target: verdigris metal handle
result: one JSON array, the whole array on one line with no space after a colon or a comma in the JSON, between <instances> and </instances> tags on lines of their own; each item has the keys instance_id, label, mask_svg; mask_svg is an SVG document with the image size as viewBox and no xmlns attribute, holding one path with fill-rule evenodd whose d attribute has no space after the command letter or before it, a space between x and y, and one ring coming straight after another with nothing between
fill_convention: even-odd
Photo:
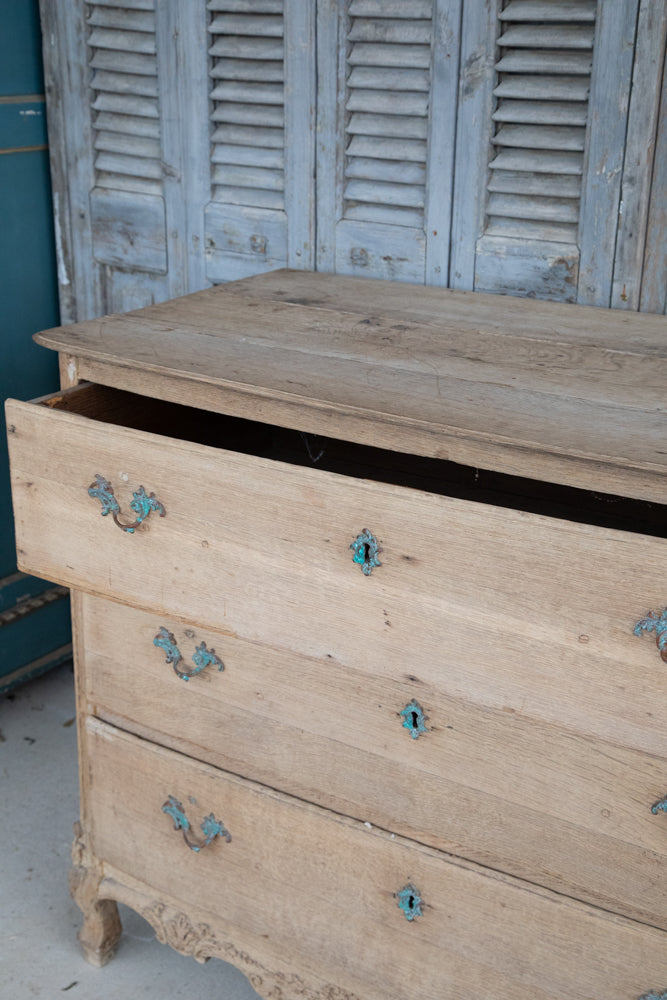
<instances>
[{"instance_id":1,"label":"verdigris metal handle","mask_svg":"<svg viewBox=\"0 0 667 1000\"><path fill-rule=\"evenodd\" d=\"M212 842L218 836L223 837L227 842L231 842L231 835L222 823L216 820L212 813L203 820L200 827L204 835L204 840L197 840L191 832L191 826L184 812L182 804L173 796L169 795L167 800L161 808L164 813L171 816L174 821L174 830L182 830L184 841L193 852L198 853Z\"/></svg>"},{"instance_id":2,"label":"verdigris metal handle","mask_svg":"<svg viewBox=\"0 0 667 1000\"><path fill-rule=\"evenodd\" d=\"M95 474L95 480L88 489L88 495L101 501L102 507L101 515L105 516L111 513L114 523L123 531L130 534L154 511L159 513L160 517L164 517L167 512L161 502L156 498L154 493L147 495L143 485L133 494L133 500L129 505L137 516L133 523L124 523L119 517L121 511L112 486L108 480L99 474Z\"/></svg>"},{"instance_id":3,"label":"verdigris metal handle","mask_svg":"<svg viewBox=\"0 0 667 1000\"><path fill-rule=\"evenodd\" d=\"M423 901L416 887L412 883L408 883L405 887L395 894L398 906L402 911L408 921L412 921L422 915L422 911Z\"/></svg>"},{"instance_id":4,"label":"verdigris metal handle","mask_svg":"<svg viewBox=\"0 0 667 1000\"><path fill-rule=\"evenodd\" d=\"M219 671L224 671L224 664L216 654L214 648L208 649L204 641L197 646L192 657L195 667L189 671L183 671L179 669L179 664L183 658L176 642L175 636L165 627L161 626L153 641L154 646L164 649L166 654L166 662L172 664L175 672L182 679L187 681L192 677L199 673L209 665L217 665Z\"/></svg>"},{"instance_id":5,"label":"verdigris metal handle","mask_svg":"<svg viewBox=\"0 0 667 1000\"><path fill-rule=\"evenodd\" d=\"M634 628L634 634L639 637L645 632L649 633L654 632L656 637L656 643L663 661L667 662L667 608L665 608L659 616L651 611L647 612L646 616L642 619L638 621Z\"/></svg>"},{"instance_id":6,"label":"verdigris metal handle","mask_svg":"<svg viewBox=\"0 0 667 1000\"><path fill-rule=\"evenodd\" d=\"M353 552L353 561L360 566L365 576L370 576L373 568L381 565L378 555L382 550L379 546L377 539L370 532L366 527L356 538L349 547Z\"/></svg>"},{"instance_id":7,"label":"verdigris metal handle","mask_svg":"<svg viewBox=\"0 0 667 1000\"><path fill-rule=\"evenodd\" d=\"M651 812L655 815L661 812L667 813L667 796L655 803L651 808Z\"/></svg>"},{"instance_id":8,"label":"verdigris metal handle","mask_svg":"<svg viewBox=\"0 0 667 1000\"><path fill-rule=\"evenodd\" d=\"M648 993L642 995L638 1000L667 1000L667 990L660 992L652 990Z\"/></svg>"}]
</instances>

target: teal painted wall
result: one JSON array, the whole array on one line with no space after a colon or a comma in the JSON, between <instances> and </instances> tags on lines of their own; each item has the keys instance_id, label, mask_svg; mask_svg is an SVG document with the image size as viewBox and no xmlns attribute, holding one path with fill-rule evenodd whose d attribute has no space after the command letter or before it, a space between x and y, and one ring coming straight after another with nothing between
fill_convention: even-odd
<instances>
[{"instance_id":1,"label":"teal painted wall","mask_svg":"<svg viewBox=\"0 0 667 1000\"><path fill-rule=\"evenodd\" d=\"M41 54L38 0L0 0L0 127L0 396L29 399L58 389L57 357L32 343L33 333L59 323L58 299ZM16 575L16 560L4 416L3 411L0 444L0 690L5 677L39 659L46 667L50 651L62 648L69 640L69 608L63 599L14 620L11 613L17 602L47 590L43 581Z\"/></svg>"}]
</instances>

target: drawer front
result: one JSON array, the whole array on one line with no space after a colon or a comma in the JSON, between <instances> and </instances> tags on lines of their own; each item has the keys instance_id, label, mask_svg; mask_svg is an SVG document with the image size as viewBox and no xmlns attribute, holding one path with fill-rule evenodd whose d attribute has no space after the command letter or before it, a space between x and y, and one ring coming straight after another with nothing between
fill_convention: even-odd
<instances>
[{"instance_id":1,"label":"drawer front","mask_svg":"<svg viewBox=\"0 0 667 1000\"><path fill-rule=\"evenodd\" d=\"M87 709L116 724L229 770L419 841L667 929L664 872L667 868L667 815L650 809L667 791L667 760L604 743L526 718L479 707L407 678L372 677L341 665L239 640L88 596L82 596L80 623ZM422 732L413 728L414 716L423 714Z\"/></svg>"},{"instance_id":2,"label":"drawer front","mask_svg":"<svg viewBox=\"0 0 667 1000\"><path fill-rule=\"evenodd\" d=\"M298 467L146 433L31 404L10 403L8 413L20 568L88 591L248 639L346 665L375 676L409 675L480 705L535 718L660 755L667 754L667 736L656 711L667 693L667 670L650 635L634 636L635 623L650 609L659 613L667 602L665 540L572 523ZM140 486L157 496L166 513L154 511L130 534L118 528L87 490L97 474L113 482L126 519L134 517L126 503ZM365 575L349 547L366 527L381 541L380 565Z\"/></svg>"},{"instance_id":3,"label":"drawer front","mask_svg":"<svg viewBox=\"0 0 667 1000\"><path fill-rule=\"evenodd\" d=\"M443 997L492 996L497 1000L579 1000L583 997L632 1000L667 981L667 939L663 932L604 913L464 863L451 863L445 855L287 797L143 741L90 719L85 734L89 758L93 853L107 865L143 882L159 898L161 891L210 915L211 930L233 928L233 942L243 949L244 934L264 939L290 955L297 941L300 960L357 996L401 1000L407 995L439 1000ZM208 840L218 822L224 829L196 854L185 841L205 838L197 828L208 815ZM173 828L183 814L191 829Z\"/></svg>"}]
</instances>

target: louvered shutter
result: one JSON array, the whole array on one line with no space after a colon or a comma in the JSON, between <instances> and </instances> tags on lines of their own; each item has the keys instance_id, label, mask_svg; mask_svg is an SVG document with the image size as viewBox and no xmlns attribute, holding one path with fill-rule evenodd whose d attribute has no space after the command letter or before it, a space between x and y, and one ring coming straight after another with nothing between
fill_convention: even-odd
<instances>
[{"instance_id":1,"label":"louvered shutter","mask_svg":"<svg viewBox=\"0 0 667 1000\"><path fill-rule=\"evenodd\" d=\"M600 4L594 0L499 0L495 5L482 0L465 0L462 39L462 77L459 97L450 283L456 287L607 305L601 274L611 279L632 65L637 0L617 5ZM476 80L468 86L467 67L475 66Z\"/></svg>"},{"instance_id":2,"label":"louvered shutter","mask_svg":"<svg viewBox=\"0 0 667 1000\"><path fill-rule=\"evenodd\" d=\"M428 199L435 179L446 187L452 163L457 54L456 36L457 4L435 0L351 0L344 4L323 4L318 22L318 265L319 269L416 282L447 283L449 197ZM448 31L440 30L447 14L450 19Z\"/></svg>"},{"instance_id":3,"label":"louvered shutter","mask_svg":"<svg viewBox=\"0 0 667 1000\"><path fill-rule=\"evenodd\" d=\"M107 0L98 0L87 7L89 65L92 72L90 84L94 155L94 188L91 194L91 214L94 257L100 263L160 273L167 272L166 228L161 145L154 0L126 0L121 7Z\"/></svg>"},{"instance_id":4,"label":"louvered shutter","mask_svg":"<svg viewBox=\"0 0 667 1000\"><path fill-rule=\"evenodd\" d=\"M314 17L310 7L295 0L209 0L211 80L211 199L205 211L207 276L212 281L225 281L284 266L313 267L314 189Z\"/></svg>"}]
</instances>

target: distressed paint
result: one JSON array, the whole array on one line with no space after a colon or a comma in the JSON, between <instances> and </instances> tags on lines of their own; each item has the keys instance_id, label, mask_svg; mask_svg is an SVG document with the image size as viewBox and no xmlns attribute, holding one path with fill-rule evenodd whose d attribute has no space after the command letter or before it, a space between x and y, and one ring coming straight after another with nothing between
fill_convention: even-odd
<instances>
[{"instance_id":1,"label":"distressed paint","mask_svg":"<svg viewBox=\"0 0 667 1000\"><path fill-rule=\"evenodd\" d=\"M370 532L366 527L348 547L353 551L353 561L361 566L364 575L370 576L374 567L379 567L381 563L377 556L382 550L379 546L377 539Z\"/></svg>"},{"instance_id":2,"label":"distressed paint","mask_svg":"<svg viewBox=\"0 0 667 1000\"><path fill-rule=\"evenodd\" d=\"M182 655L179 649L174 635L165 626L161 626L153 641L153 645L163 649L166 654L166 662L172 664L176 675L186 681L199 673L209 665L217 665L219 671L224 671L224 664L215 653L214 648L208 649L204 641L197 646L192 658L195 665L194 669L187 672L179 670L179 664L182 659Z\"/></svg>"},{"instance_id":3,"label":"distressed paint","mask_svg":"<svg viewBox=\"0 0 667 1000\"><path fill-rule=\"evenodd\" d=\"M133 500L130 504L131 509L138 515L133 524L124 524L119 520L120 508L112 487L109 481L99 474L95 474L95 480L88 489L88 495L101 501L102 508L101 515L105 516L111 513L115 524L127 533L132 534L139 525L148 517L151 512L157 512L162 517L166 516L166 510L154 493L147 495L143 486L133 493Z\"/></svg>"},{"instance_id":4,"label":"distressed paint","mask_svg":"<svg viewBox=\"0 0 667 1000\"><path fill-rule=\"evenodd\" d=\"M414 698L400 713L403 718L403 727L409 731L413 739L417 739L423 733L429 732L425 722L426 717L422 708Z\"/></svg>"},{"instance_id":5,"label":"distressed paint","mask_svg":"<svg viewBox=\"0 0 667 1000\"><path fill-rule=\"evenodd\" d=\"M197 841L190 834L191 826L184 812L182 804L174 796L170 795L162 807L162 811L174 820L174 829L182 831L184 841L193 852L198 853L207 846L218 836L223 837L227 843L231 842L231 835L222 822L216 820L212 813L205 817L200 826L204 837L204 841Z\"/></svg>"},{"instance_id":6,"label":"distressed paint","mask_svg":"<svg viewBox=\"0 0 667 1000\"><path fill-rule=\"evenodd\" d=\"M404 914L407 920L411 922L422 915L423 900L413 883L408 883L405 887L395 894L398 906Z\"/></svg>"},{"instance_id":7,"label":"distressed paint","mask_svg":"<svg viewBox=\"0 0 667 1000\"><path fill-rule=\"evenodd\" d=\"M647 612L646 616L636 623L633 631L636 636L640 637L643 632L651 633L655 633L657 646L660 651L661 658L667 663L667 608L665 608L659 616L651 611Z\"/></svg>"}]
</instances>

